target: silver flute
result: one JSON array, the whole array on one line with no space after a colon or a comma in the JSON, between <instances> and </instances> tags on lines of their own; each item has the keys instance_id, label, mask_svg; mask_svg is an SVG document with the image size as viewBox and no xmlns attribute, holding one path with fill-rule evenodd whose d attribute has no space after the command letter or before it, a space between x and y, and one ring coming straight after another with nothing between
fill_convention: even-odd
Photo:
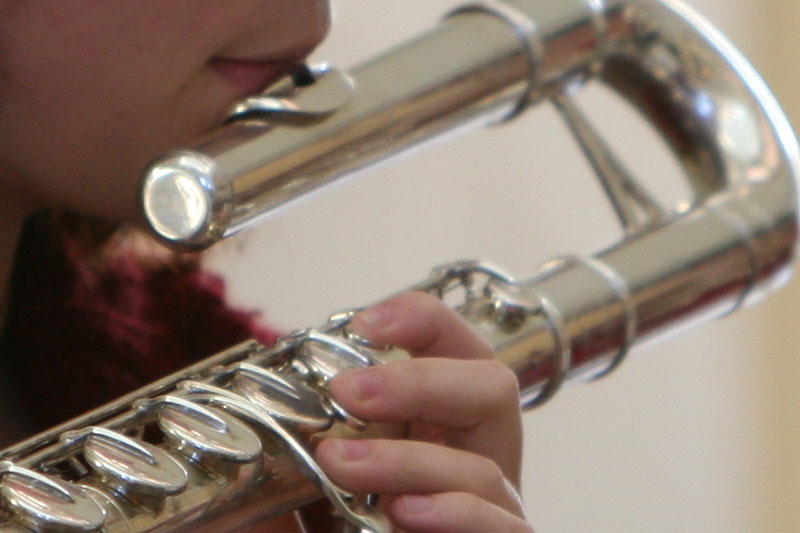
<instances>
[{"instance_id":1,"label":"silver flute","mask_svg":"<svg viewBox=\"0 0 800 533\"><path fill-rule=\"evenodd\" d=\"M432 30L346 73L325 65L303 68L267 91L236 104L228 123L191 148L164 155L147 170L141 185L141 207L155 235L181 249L201 249L276 212L305 195L380 160L446 132L512 120L532 104L551 101L569 125L602 184L625 232L621 241L588 257L568 256L547 262L531 279L517 280L484 262L464 261L441 266L413 288L443 297L495 348L498 358L516 372L526 408L546 401L567 381L597 379L614 369L637 344L734 311L760 298L787 280L797 236L798 143L777 102L752 68L715 29L679 0L511 0L482 2L457 8ZM313 444L328 435L400 435L403 428L368 425L349 414L328 395L326 383L339 372L406 356L391 347L375 345L349 331L350 312L335 314L324 326L295 332L269 348L248 341L80 417L0 452L0 532L75 531L87 532L228 531L244 528L327 498L344 531L390 532L371 495L352 494L333 483L313 460ZM591 79L613 88L655 125L680 162L694 195L690 208L663 206L625 170L570 97Z\"/></svg>"}]
</instances>

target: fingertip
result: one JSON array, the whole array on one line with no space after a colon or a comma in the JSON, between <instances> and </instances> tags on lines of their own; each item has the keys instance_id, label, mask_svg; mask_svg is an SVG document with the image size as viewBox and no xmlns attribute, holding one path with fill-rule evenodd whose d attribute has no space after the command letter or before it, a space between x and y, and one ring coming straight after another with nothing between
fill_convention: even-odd
<instances>
[{"instance_id":1,"label":"fingertip","mask_svg":"<svg viewBox=\"0 0 800 533\"><path fill-rule=\"evenodd\" d=\"M442 320L442 314L445 309L441 301L426 293L418 292L408 292L393 297L370 307L358 313L352 318L348 327L351 332L358 336L378 344L394 345L413 350L428 345L437 337L437 326Z\"/></svg>"},{"instance_id":2,"label":"fingertip","mask_svg":"<svg viewBox=\"0 0 800 533\"><path fill-rule=\"evenodd\" d=\"M335 458L339 455L339 446L338 439L329 437L322 440L318 443L314 449L314 455L318 462L325 468L335 462Z\"/></svg>"},{"instance_id":3,"label":"fingertip","mask_svg":"<svg viewBox=\"0 0 800 533\"><path fill-rule=\"evenodd\" d=\"M349 328L351 332L360 337L374 341L380 342L381 338L391 334L391 326L397 322L396 302L392 300L388 300L367 308L354 315L349 324Z\"/></svg>"},{"instance_id":4,"label":"fingertip","mask_svg":"<svg viewBox=\"0 0 800 533\"><path fill-rule=\"evenodd\" d=\"M403 495L394 499L391 503L392 513L396 516L417 516L427 514L434 510L434 500L432 496L428 495Z\"/></svg>"},{"instance_id":5,"label":"fingertip","mask_svg":"<svg viewBox=\"0 0 800 533\"><path fill-rule=\"evenodd\" d=\"M493 350L487 341L478 335L456 311L448 306L440 299L430 294L422 292L409 292L397 296L388 301L394 314L393 324L381 333L380 342L393 345L407 350L417 356L443 356L467 359L493 358Z\"/></svg>"}]
</instances>

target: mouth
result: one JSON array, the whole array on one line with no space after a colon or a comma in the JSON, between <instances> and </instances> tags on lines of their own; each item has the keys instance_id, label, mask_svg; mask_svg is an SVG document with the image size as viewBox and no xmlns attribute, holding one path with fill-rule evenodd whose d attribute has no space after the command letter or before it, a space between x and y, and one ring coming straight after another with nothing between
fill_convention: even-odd
<instances>
[{"instance_id":1,"label":"mouth","mask_svg":"<svg viewBox=\"0 0 800 533\"><path fill-rule=\"evenodd\" d=\"M260 92L291 71L295 69L302 63L304 56L295 56L276 60L243 59L223 57L215 57L209 60L208 65L228 84L236 90L236 98Z\"/></svg>"}]
</instances>

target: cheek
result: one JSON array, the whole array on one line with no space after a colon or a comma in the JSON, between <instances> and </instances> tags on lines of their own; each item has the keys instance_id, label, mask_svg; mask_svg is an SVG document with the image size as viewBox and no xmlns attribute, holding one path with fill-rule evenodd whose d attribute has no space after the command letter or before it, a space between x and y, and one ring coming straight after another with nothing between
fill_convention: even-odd
<instances>
[{"instance_id":1,"label":"cheek","mask_svg":"<svg viewBox=\"0 0 800 533\"><path fill-rule=\"evenodd\" d=\"M16 179L16 188L21 188L40 203L116 218L130 218L136 215L136 184L140 173L148 162L159 153L192 139L219 122L220 110L210 103L214 99L204 84L178 82L178 76L160 82L152 78L153 70L138 73L130 62L128 72L114 68L96 69L84 68L79 63L72 69L17 69L14 83L6 84L0 96L0 162L3 179Z\"/></svg>"},{"instance_id":2,"label":"cheek","mask_svg":"<svg viewBox=\"0 0 800 533\"><path fill-rule=\"evenodd\" d=\"M105 95L86 91L79 95L65 93L37 95L47 96L49 100L27 99L0 115L0 153L5 164L4 173L17 179L17 188L23 187L41 203L53 206L62 206L99 215L128 218L135 214L136 184L140 170L158 153L194 136L210 125L197 115L176 116L162 102L169 99L159 95L138 94L136 99L126 99L123 93L110 97L123 105L108 105Z\"/></svg>"},{"instance_id":3,"label":"cheek","mask_svg":"<svg viewBox=\"0 0 800 533\"><path fill-rule=\"evenodd\" d=\"M170 0L163 2L140 2L113 0L0 0L0 71L8 77L0 82L0 180L11 181L37 202L115 218L138 216L136 184L145 165L160 153L185 144L219 124L234 97L230 87L210 72L205 62L217 52L228 48L254 53L313 45L327 30L328 6L324 0Z\"/></svg>"},{"instance_id":4,"label":"cheek","mask_svg":"<svg viewBox=\"0 0 800 533\"><path fill-rule=\"evenodd\" d=\"M0 15L8 15L0 25L0 179L26 194L30 202L63 207L104 216L129 218L136 215L136 184L141 170L158 153L188 141L217 123L223 106L216 103L219 98L204 78L202 53L197 46L175 46L176 41L186 43L187 28L176 25L175 21L149 12L143 3L140 14L119 9L105 10L104 6L134 4L99 3L76 0L54 6L40 0L28 0L0 10ZM99 6L80 13L86 6Z\"/></svg>"}]
</instances>

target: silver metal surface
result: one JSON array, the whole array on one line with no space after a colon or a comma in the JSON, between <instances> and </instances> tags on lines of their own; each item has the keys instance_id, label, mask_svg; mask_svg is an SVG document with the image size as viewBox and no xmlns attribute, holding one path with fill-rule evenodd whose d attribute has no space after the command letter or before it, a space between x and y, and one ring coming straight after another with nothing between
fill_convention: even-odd
<instances>
[{"instance_id":1,"label":"silver metal surface","mask_svg":"<svg viewBox=\"0 0 800 533\"><path fill-rule=\"evenodd\" d=\"M524 405L541 404L569 380L598 378L613 369L639 344L728 313L763 296L787 279L797 236L797 176L800 169L800 150L785 116L756 73L722 36L682 3L672 0L510 0L486 2L457 9L432 31L345 74L332 70L294 74L299 83L283 82L268 93L240 103L233 121L192 148L166 155L149 170L142 185L142 208L159 237L181 248L202 248L336 179L446 131L511 119L532 103L552 101L566 119L607 192L625 232L621 241L588 257L570 257L549 262L530 279L518 280L479 261L458 262L435 269L428 279L411 288L443 297L483 336L519 378ZM238 346L0 453L0 530L18 531L22 526L55 531L222 531L243 528L326 496L356 530L389 531L389 525L365 499L342 490L330 481L313 459L312 444L327 435L403 435L403 427L369 427L349 415L329 397L325 385L336 373L398 357L396 349L373 345L348 330L349 311L318 328L296 332L269 348L250 343ZM589 79L601 81L622 95L655 125L682 165L694 196L689 210L659 205L625 169L569 98ZM187 474L185 484L166 469L174 462Z\"/></svg>"},{"instance_id":2,"label":"silver metal surface","mask_svg":"<svg viewBox=\"0 0 800 533\"><path fill-rule=\"evenodd\" d=\"M142 187L142 207L155 232L175 246L199 249L239 230L321 186L455 127L494 123L518 111L521 105L568 77L581 75L590 68L600 51L594 47L597 15L590 5L582 0L568 0L555 10L544 2L531 1L503 4L502 14L490 6L451 15L437 28L404 46L349 71L354 87L353 97L326 119L302 126L278 120L236 120L201 142L196 148L166 155L145 174ZM532 47L540 47L547 54L540 65L531 64ZM523 20L536 22L536 39L525 36ZM564 38L565 27L576 33L574 37ZM301 91L317 92L313 84ZM338 91L331 101L342 102Z\"/></svg>"},{"instance_id":3,"label":"silver metal surface","mask_svg":"<svg viewBox=\"0 0 800 533\"><path fill-rule=\"evenodd\" d=\"M0 501L5 509L9 511L18 524L43 532L73 531L90 532L98 531L105 523L105 511L81 487L35 471L6 463L0 463Z\"/></svg>"},{"instance_id":4,"label":"silver metal surface","mask_svg":"<svg viewBox=\"0 0 800 533\"><path fill-rule=\"evenodd\" d=\"M163 400L163 406L159 412L158 424L166 439L171 441L171 446L185 454L193 460L210 468L215 468L207 463L210 459L236 464L256 462L263 453L262 443L258 436L250 427L220 411L203 407L178 396L165 396Z\"/></svg>"},{"instance_id":5,"label":"silver metal surface","mask_svg":"<svg viewBox=\"0 0 800 533\"><path fill-rule=\"evenodd\" d=\"M145 442L137 441L118 433L101 428L90 428L91 433L83 446L83 457L92 469L110 489L134 498L138 495L150 497L158 501L184 490L188 481L188 474L182 466L162 449Z\"/></svg>"},{"instance_id":6,"label":"silver metal surface","mask_svg":"<svg viewBox=\"0 0 800 533\"><path fill-rule=\"evenodd\" d=\"M282 121L294 124L307 124L323 120L344 107L355 95L354 81L345 73L325 64L320 64L309 67L278 82L270 88L268 93L252 96L234 105L230 112L230 120L255 119L263 118L272 121Z\"/></svg>"},{"instance_id":7,"label":"silver metal surface","mask_svg":"<svg viewBox=\"0 0 800 533\"><path fill-rule=\"evenodd\" d=\"M666 210L660 206L650 193L630 175L578 107L566 95L560 94L551 98L555 106L561 113L598 177L621 224L626 233L633 233L662 222L669 216Z\"/></svg>"},{"instance_id":8,"label":"silver metal surface","mask_svg":"<svg viewBox=\"0 0 800 533\"><path fill-rule=\"evenodd\" d=\"M237 366L237 372L233 382L234 390L279 421L304 433L312 433L329 429L333 422L333 412L324 406L319 393L301 380L288 376L283 376L278 373L253 365L242 363Z\"/></svg>"}]
</instances>

